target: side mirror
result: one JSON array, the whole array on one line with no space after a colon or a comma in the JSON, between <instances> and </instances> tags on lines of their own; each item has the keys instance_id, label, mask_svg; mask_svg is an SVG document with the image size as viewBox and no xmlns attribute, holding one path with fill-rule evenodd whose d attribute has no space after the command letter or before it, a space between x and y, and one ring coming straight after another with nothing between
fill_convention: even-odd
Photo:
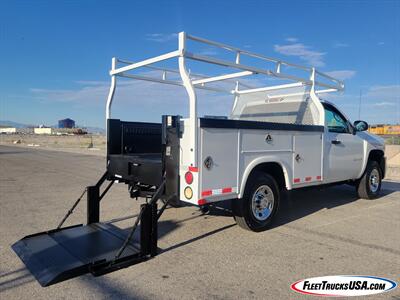
<instances>
[{"instance_id":1,"label":"side mirror","mask_svg":"<svg viewBox=\"0 0 400 300\"><path fill-rule=\"evenodd\" d=\"M367 130L369 126L367 122L359 120L358 120L354 122L354 126L357 132L358 131L363 131Z\"/></svg>"}]
</instances>

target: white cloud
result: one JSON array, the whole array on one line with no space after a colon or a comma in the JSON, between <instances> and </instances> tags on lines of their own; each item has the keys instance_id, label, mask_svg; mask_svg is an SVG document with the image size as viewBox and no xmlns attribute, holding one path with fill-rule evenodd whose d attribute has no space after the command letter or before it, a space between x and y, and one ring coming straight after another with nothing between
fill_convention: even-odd
<instances>
[{"instance_id":1,"label":"white cloud","mask_svg":"<svg viewBox=\"0 0 400 300\"><path fill-rule=\"evenodd\" d=\"M104 81L87 80L78 80L74 82L80 85L101 85L105 83Z\"/></svg>"},{"instance_id":2,"label":"white cloud","mask_svg":"<svg viewBox=\"0 0 400 300\"><path fill-rule=\"evenodd\" d=\"M378 86L372 86L367 89L362 89L361 100L361 113L360 118L365 120L369 123L373 124L380 123L386 123L391 124L400 123L400 85L380 85ZM344 112L349 115L352 120L359 119L358 115L359 111L359 101L360 97L359 93L353 94L345 93L343 94L327 94L321 97L336 104L343 109Z\"/></svg>"},{"instance_id":3,"label":"white cloud","mask_svg":"<svg viewBox=\"0 0 400 300\"><path fill-rule=\"evenodd\" d=\"M298 38L292 37L287 37L289 38L284 39L289 42L294 43L298 41Z\"/></svg>"},{"instance_id":4,"label":"white cloud","mask_svg":"<svg viewBox=\"0 0 400 300\"><path fill-rule=\"evenodd\" d=\"M378 42L379 47L380 46L382 46L386 43L382 41L380 42Z\"/></svg>"},{"instance_id":5,"label":"white cloud","mask_svg":"<svg viewBox=\"0 0 400 300\"><path fill-rule=\"evenodd\" d=\"M332 77L337 79L344 80L353 78L356 74L356 71L352 70L334 70L336 71L325 72L327 75L332 76Z\"/></svg>"},{"instance_id":6,"label":"white cloud","mask_svg":"<svg viewBox=\"0 0 400 300\"><path fill-rule=\"evenodd\" d=\"M349 47L349 44L340 42L335 42L333 45L334 48L344 48Z\"/></svg>"},{"instance_id":7,"label":"white cloud","mask_svg":"<svg viewBox=\"0 0 400 300\"><path fill-rule=\"evenodd\" d=\"M361 90L362 102L369 105L369 106L373 106L377 103L385 102L397 104L398 102L400 105L400 85L378 85L372 86ZM338 94L332 93L334 94L327 94L325 98L328 98L346 102L349 103L353 101L358 105L359 97L359 93L355 94L343 93L345 94Z\"/></svg>"},{"instance_id":8,"label":"white cloud","mask_svg":"<svg viewBox=\"0 0 400 300\"><path fill-rule=\"evenodd\" d=\"M400 85L376 85L378 86L373 86L367 91L366 96L373 98L375 98L377 101L380 100L388 101L396 99L397 99L398 102L400 99Z\"/></svg>"},{"instance_id":9,"label":"white cloud","mask_svg":"<svg viewBox=\"0 0 400 300\"><path fill-rule=\"evenodd\" d=\"M177 39L178 35L177 33L149 33L151 34L146 34L146 40L155 42L159 42L161 43L166 42Z\"/></svg>"},{"instance_id":10,"label":"white cloud","mask_svg":"<svg viewBox=\"0 0 400 300\"><path fill-rule=\"evenodd\" d=\"M301 43L294 43L296 44L284 45L274 45L274 50L279 53L284 55L291 56L295 56L299 58L307 63L312 66L321 67L325 65L323 58L326 53L321 52L312 50L312 48Z\"/></svg>"},{"instance_id":11,"label":"white cloud","mask_svg":"<svg viewBox=\"0 0 400 300\"><path fill-rule=\"evenodd\" d=\"M392 102L377 102L379 103L374 103L373 106L384 107L391 107L396 106L396 103Z\"/></svg>"},{"instance_id":12,"label":"white cloud","mask_svg":"<svg viewBox=\"0 0 400 300\"><path fill-rule=\"evenodd\" d=\"M160 121L161 114L176 114L187 116L189 109L189 103L186 91L183 87L159 83L135 80L120 80L117 85L113 103L113 116L119 118L128 120L149 121ZM89 108L105 109L105 104L109 91L110 83L99 81L78 81L78 87L71 89L50 89L34 88L30 89L32 97L38 101L47 105L51 105L58 106L66 103L70 103L72 109L86 110ZM224 115L229 114L233 101L233 96L228 94L222 94L201 90L197 90L199 115L209 114ZM142 75L161 77L160 72L152 71ZM176 80L171 74L170 80ZM100 119L104 115L99 115Z\"/></svg>"}]
</instances>

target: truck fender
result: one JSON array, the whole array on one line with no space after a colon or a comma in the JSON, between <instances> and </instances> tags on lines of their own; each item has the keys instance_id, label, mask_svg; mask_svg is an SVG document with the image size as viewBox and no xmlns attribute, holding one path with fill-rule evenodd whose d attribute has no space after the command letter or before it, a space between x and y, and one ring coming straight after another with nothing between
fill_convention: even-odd
<instances>
[{"instance_id":1,"label":"truck fender","mask_svg":"<svg viewBox=\"0 0 400 300\"><path fill-rule=\"evenodd\" d=\"M269 157L262 157L255 159L248 164L243 174L240 186L239 197L240 198L244 197L243 196L245 187L249 176L254 169L256 167L261 164L270 162L279 164L283 171L285 182L285 186L289 191L292 187L291 182L290 180L291 174L287 171L291 169L282 161L276 156L271 156Z\"/></svg>"},{"instance_id":2,"label":"truck fender","mask_svg":"<svg viewBox=\"0 0 400 300\"><path fill-rule=\"evenodd\" d=\"M360 179L363 175L369 161L373 157L379 156L383 158L385 154L383 150L381 149L372 148L368 147L365 152L362 168L359 174L358 175L357 179ZM381 166L385 168L385 165L382 166L382 162L381 161L377 161ZM382 170L383 174L383 177L385 174L385 170Z\"/></svg>"},{"instance_id":3,"label":"truck fender","mask_svg":"<svg viewBox=\"0 0 400 300\"><path fill-rule=\"evenodd\" d=\"M357 179L361 178L363 175L365 171L366 167L368 163L370 153L372 149L365 144L367 143L364 143L363 151L364 151L362 167L357 177Z\"/></svg>"}]
</instances>

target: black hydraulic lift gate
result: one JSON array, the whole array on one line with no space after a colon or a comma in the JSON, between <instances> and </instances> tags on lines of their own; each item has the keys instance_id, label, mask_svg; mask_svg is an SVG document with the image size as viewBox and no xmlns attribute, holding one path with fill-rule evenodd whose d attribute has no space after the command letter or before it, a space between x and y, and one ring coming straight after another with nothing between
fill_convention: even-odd
<instances>
[{"instance_id":1,"label":"black hydraulic lift gate","mask_svg":"<svg viewBox=\"0 0 400 300\"><path fill-rule=\"evenodd\" d=\"M161 183L157 184L157 188L148 202L141 205L139 214L128 234L114 225L107 223L101 223L99 211L101 200L117 179L109 168L94 186L88 186L85 191L74 203L56 229L27 236L13 244L12 248L25 264L30 271L42 286L48 286L87 273L99 275L132 265L157 255L158 220L169 202L177 199L179 180L178 170L179 164L179 116L163 116L162 132L161 132L163 152L163 168L160 172ZM78 225L62 228L63 224L77 206L86 192L87 198L87 225ZM100 188L106 180L111 181L100 194ZM164 203L161 208L157 211L157 202L162 198ZM132 125L137 135L136 123ZM170 150L165 154L167 146Z\"/></svg>"},{"instance_id":2,"label":"black hydraulic lift gate","mask_svg":"<svg viewBox=\"0 0 400 300\"><path fill-rule=\"evenodd\" d=\"M141 205L137 221L128 236L124 231L113 225L99 222L99 202L110 187L110 184L100 196L99 191L100 185L106 180L107 172L95 186L87 187L88 215L88 225L78 225L56 229L27 236L12 245L12 248L41 285L45 287L87 273L91 273L96 276L135 264L145 260L157 254L157 221L169 201L167 199L158 213L157 208L157 200L159 200L165 185L164 181L160 186L149 202ZM71 214L79 201L77 201L66 217ZM138 225L140 220L140 233L135 230ZM60 225L67 219L64 218Z\"/></svg>"}]
</instances>

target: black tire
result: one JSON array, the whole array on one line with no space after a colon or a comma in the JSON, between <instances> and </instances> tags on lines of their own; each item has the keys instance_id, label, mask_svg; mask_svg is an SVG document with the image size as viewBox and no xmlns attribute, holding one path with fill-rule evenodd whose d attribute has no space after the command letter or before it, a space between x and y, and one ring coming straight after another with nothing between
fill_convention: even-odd
<instances>
[{"instance_id":1,"label":"black tire","mask_svg":"<svg viewBox=\"0 0 400 300\"><path fill-rule=\"evenodd\" d=\"M264 231L270 227L271 223L279 208L280 196L279 188L277 183L271 175L261 172L254 172L248 180L245 189L243 197L244 198L232 200L232 209L236 223L242 228L248 230L256 232ZM268 186L273 196L273 203L272 210L267 218L264 220L257 219L253 210L253 197L257 191L263 187L261 186Z\"/></svg>"},{"instance_id":2,"label":"black tire","mask_svg":"<svg viewBox=\"0 0 400 300\"><path fill-rule=\"evenodd\" d=\"M382 177L382 171L379 165L376 161L369 161L367 165L366 169L363 175L359 181L357 183L356 188L358 196L363 199L373 199L377 198L381 189ZM371 174L376 175L377 173L379 178L378 181L378 185L376 189L371 188Z\"/></svg>"}]
</instances>

